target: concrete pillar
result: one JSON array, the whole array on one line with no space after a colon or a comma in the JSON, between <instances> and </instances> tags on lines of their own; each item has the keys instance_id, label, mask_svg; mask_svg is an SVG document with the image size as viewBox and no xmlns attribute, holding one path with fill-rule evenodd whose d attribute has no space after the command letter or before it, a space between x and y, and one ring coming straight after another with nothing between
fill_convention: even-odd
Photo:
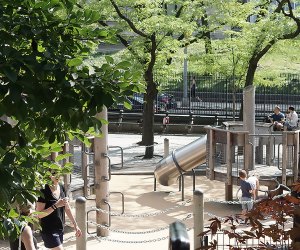
<instances>
[{"instance_id":1,"label":"concrete pillar","mask_svg":"<svg viewBox=\"0 0 300 250\"><path fill-rule=\"evenodd\" d=\"M86 203L86 199L83 197L79 197L76 199L75 206L75 215L78 226L81 230L82 232L82 236L76 238L76 250L86 250L87 248L86 244L87 240L87 218Z\"/></svg>"},{"instance_id":2,"label":"concrete pillar","mask_svg":"<svg viewBox=\"0 0 300 250\"><path fill-rule=\"evenodd\" d=\"M254 135L255 133L255 87L252 85L244 88L243 95L243 109L244 107L243 114L243 124L244 130L249 131L250 134ZM255 152L254 148L255 144L255 137L251 136L249 139L252 145L253 145L252 150L252 155L250 154L251 158L250 159L249 170L250 170L254 169L255 165Z\"/></svg>"},{"instance_id":3,"label":"concrete pillar","mask_svg":"<svg viewBox=\"0 0 300 250\"><path fill-rule=\"evenodd\" d=\"M50 160L55 161L56 157L58 156L58 152L52 152L50 156Z\"/></svg>"},{"instance_id":4,"label":"concrete pillar","mask_svg":"<svg viewBox=\"0 0 300 250\"><path fill-rule=\"evenodd\" d=\"M69 162L73 163L74 165L74 146L73 142L69 140L69 152L71 155L69 158Z\"/></svg>"},{"instance_id":5,"label":"concrete pillar","mask_svg":"<svg viewBox=\"0 0 300 250\"><path fill-rule=\"evenodd\" d=\"M168 138L164 138L164 158L168 156L169 154L169 139Z\"/></svg>"},{"instance_id":6,"label":"concrete pillar","mask_svg":"<svg viewBox=\"0 0 300 250\"><path fill-rule=\"evenodd\" d=\"M65 174L63 178L64 180L64 186L66 193L66 194L69 198L70 192L71 177L71 173L67 173L69 174ZM67 141L64 143L63 150L63 154L69 153L69 143ZM69 163L69 158L67 158L63 160L63 166L64 168L65 164Z\"/></svg>"},{"instance_id":7,"label":"concrete pillar","mask_svg":"<svg viewBox=\"0 0 300 250\"><path fill-rule=\"evenodd\" d=\"M107 159L108 151L108 125L102 123L101 132L102 130L102 137L95 137L94 142L94 151L95 181L96 206L96 207L104 210L109 211L108 203L109 199L109 174L108 157ZM109 225L109 213L104 213L97 211L96 220L97 224ZM97 235L103 237L109 235L109 231L107 229L98 227L97 230ZM96 117L102 119L107 120L107 108L104 106L102 112L97 114Z\"/></svg>"},{"instance_id":8,"label":"concrete pillar","mask_svg":"<svg viewBox=\"0 0 300 250\"><path fill-rule=\"evenodd\" d=\"M204 195L202 191L198 189L194 191L193 198L193 208L194 228L194 249L200 249L201 245L201 239L198 235L204 231Z\"/></svg>"},{"instance_id":9,"label":"concrete pillar","mask_svg":"<svg viewBox=\"0 0 300 250\"><path fill-rule=\"evenodd\" d=\"M88 176L89 176L87 165L89 164L89 155L88 155L85 153L86 149L86 147L84 143L82 141L81 146L82 152L81 163L82 173L82 177L84 181L84 185L83 189L84 193L84 197L85 195L86 197L90 195L90 188Z\"/></svg>"}]
</instances>

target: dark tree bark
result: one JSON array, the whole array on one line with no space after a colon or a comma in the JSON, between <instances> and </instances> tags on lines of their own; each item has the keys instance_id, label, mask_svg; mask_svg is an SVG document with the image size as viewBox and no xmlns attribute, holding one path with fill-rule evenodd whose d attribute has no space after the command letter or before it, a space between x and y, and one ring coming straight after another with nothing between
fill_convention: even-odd
<instances>
[{"instance_id":1,"label":"dark tree bark","mask_svg":"<svg viewBox=\"0 0 300 250\"><path fill-rule=\"evenodd\" d=\"M146 71L144 76L147 82L147 90L144 96L143 118L142 137L142 144L146 146L144 158L148 159L153 157L154 153L154 147L152 146L154 143L154 100L157 92L155 84L153 80L153 72L147 71Z\"/></svg>"},{"instance_id":2,"label":"dark tree bark","mask_svg":"<svg viewBox=\"0 0 300 250\"><path fill-rule=\"evenodd\" d=\"M144 95L143 121L142 143L146 146L144 158L148 159L153 157L154 155L154 101L157 94L157 87L154 81L153 71L156 60L156 52L157 48L156 37L155 33L152 34L150 39L151 43L150 57L150 61L144 74L144 77L147 85L146 92Z\"/></svg>"}]
</instances>

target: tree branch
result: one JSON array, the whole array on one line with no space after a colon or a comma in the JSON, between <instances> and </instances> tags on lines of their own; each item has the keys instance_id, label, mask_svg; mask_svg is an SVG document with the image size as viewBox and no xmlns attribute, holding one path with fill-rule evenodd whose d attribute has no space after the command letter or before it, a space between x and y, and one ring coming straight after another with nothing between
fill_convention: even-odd
<instances>
[{"instance_id":1,"label":"tree branch","mask_svg":"<svg viewBox=\"0 0 300 250\"><path fill-rule=\"evenodd\" d=\"M120 41L132 54L133 55L135 56L140 63L144 63L144 61L132 47L131 47L129 42L124 37L119 34L116 34L117 37ZM97 21L103 26L106 27L110 26L108 24L101 20Z\"/></svg>"},{"instance_id":2,"label":"tree branch","mask_svg":"<svg viewBox=\"0 0 300 250\"><path fill-rule=\"evenodd\" d=\"M293 19L296 24L297 27L295 31L290 33L284 34L276 39L273 39L258 53L256 55L253 59L258 62L261 57L266 54L271 47L275 44L277 40L283 40L292 39L296 37L300 34L300 19L294 16L290 0L285 0L281 1L281 2L277 0L278 4L278 5L274 12L278 13L282 12L285 16L290 18ZM287 4L288 4L289 9L289 13L286 13L284 9L284 5Z\"/></svg>"},{"instance_id":3,"label":"tree branch","mask_svg":"<svg viewBox=\"0 0 300 250\"><path fill-rule=\"evenodd\" d=\"M149 38L149 36L143 32L136 28L136 27L132 21L124 15L121 12L119 8L114 0L110 0L111 3L115 9L120 18L127 22L127 23L129 26L133 31L134 32L139 35L146 38Z\"/></svg>"},{"instance_id":4,"label":"tree branch","mask_svg":"<svg viewBox=\"0 0 300 250\"><path fill-rule=\"evenodd\" d=\"M182 12L184 7L183 6L182 4L179 9L175 15L176 18L179 18Z\"/></svg>"}]
</instances>

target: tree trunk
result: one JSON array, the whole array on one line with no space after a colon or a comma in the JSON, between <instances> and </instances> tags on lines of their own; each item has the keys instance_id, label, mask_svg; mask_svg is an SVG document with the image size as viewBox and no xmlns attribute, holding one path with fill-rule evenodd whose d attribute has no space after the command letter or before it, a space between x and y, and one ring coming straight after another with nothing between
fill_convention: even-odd
<instances>
[{"instance_id":1,"label":"tree trunk","mask_svg":"<svg viewBox=\"0 0 300 250\"><path fill-rule=\"evenodd\" d=\"M157 94L157 91L155 83L153 77L153 72L151 71L146 71L144 76L147 83L147 89L145 94L144 95L143 119L142 139L142 143L146 146L144 158L149 159L153 157L154 153L154 145L153 147L154 141L154 100Z\"/></svg>"},{"instance_id":2,"label":"tree trunk","mask_svg":"<svg viewBox=\"0 0 300 250\"><path fill-rule=\"evenodd\" d=\"M209 30L209 25L207 20L207 16L206 11L203 16L202 18L201 16L201 21L203 26L208 30L206 31L204 31L203 38L204 38L205 48L205 53L207 54L211 54L212 52L212 47L211 36Z\"/></svg>"}]
</instances>

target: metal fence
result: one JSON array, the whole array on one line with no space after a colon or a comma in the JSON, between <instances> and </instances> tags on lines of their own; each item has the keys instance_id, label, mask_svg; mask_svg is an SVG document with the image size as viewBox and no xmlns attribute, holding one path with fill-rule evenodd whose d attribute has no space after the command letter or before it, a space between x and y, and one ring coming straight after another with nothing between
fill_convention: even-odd
<instances>
[{"instance_id":1,"label":"metal fence","mask_svg":"<svg viewBox=\"0 0 300 250\"><path fill-rule=\"evenodd\" d=\"M157 81L160 87L158 96L156 102L156 113L163 113L167 111L171 114L189 114L192 112L196 115L213 116L217 113L222 117L226 118L238 117L241 106L243 93L243 87L236 84L236 80L220 75L204 75L188 74L188 80L186 84L183 83L182 76L175 75L169 77L162 82ZM300 110L300 75L292 74L283 74L270 86L256 86L256 102L255 106L257 119L261 119L272 113L274 106L279 105L283 111L287 110L289 106L294 106L296 110ZM192 93L191 88L194 77L196 83L195 94ZM142 112L142 106L133 110L136 112ZM166 101L170 104L164 105Z\"/></svg>"},{"instance_id":2,"label":"metal fence","mask_svg":"<svg viewBox=\"0 0 300 250\"><path fill-rule=\"evenodd\" d=\"M245 239L244 242L239 242L234 238L229 237L229 235L224 233L223 231L219 231L214 235L208 235L206 239L205 238L205 242L204 246L208 243L215 241L217 242L217 244L216 249L221 250L240 249L260 249L261 246L270 247L267 249L280 249L282 250L287 249L285 250L290 249L291 244L291 240L290 238L286 239L283 237L277 241L275 241L270 237L264 236L259 238L253 239ZM237 232L235 233L241 235L239 236L246 235L242 232ZM208 248L203 247L203 249L207 249Z\"/></svg>"}]
</instances>

